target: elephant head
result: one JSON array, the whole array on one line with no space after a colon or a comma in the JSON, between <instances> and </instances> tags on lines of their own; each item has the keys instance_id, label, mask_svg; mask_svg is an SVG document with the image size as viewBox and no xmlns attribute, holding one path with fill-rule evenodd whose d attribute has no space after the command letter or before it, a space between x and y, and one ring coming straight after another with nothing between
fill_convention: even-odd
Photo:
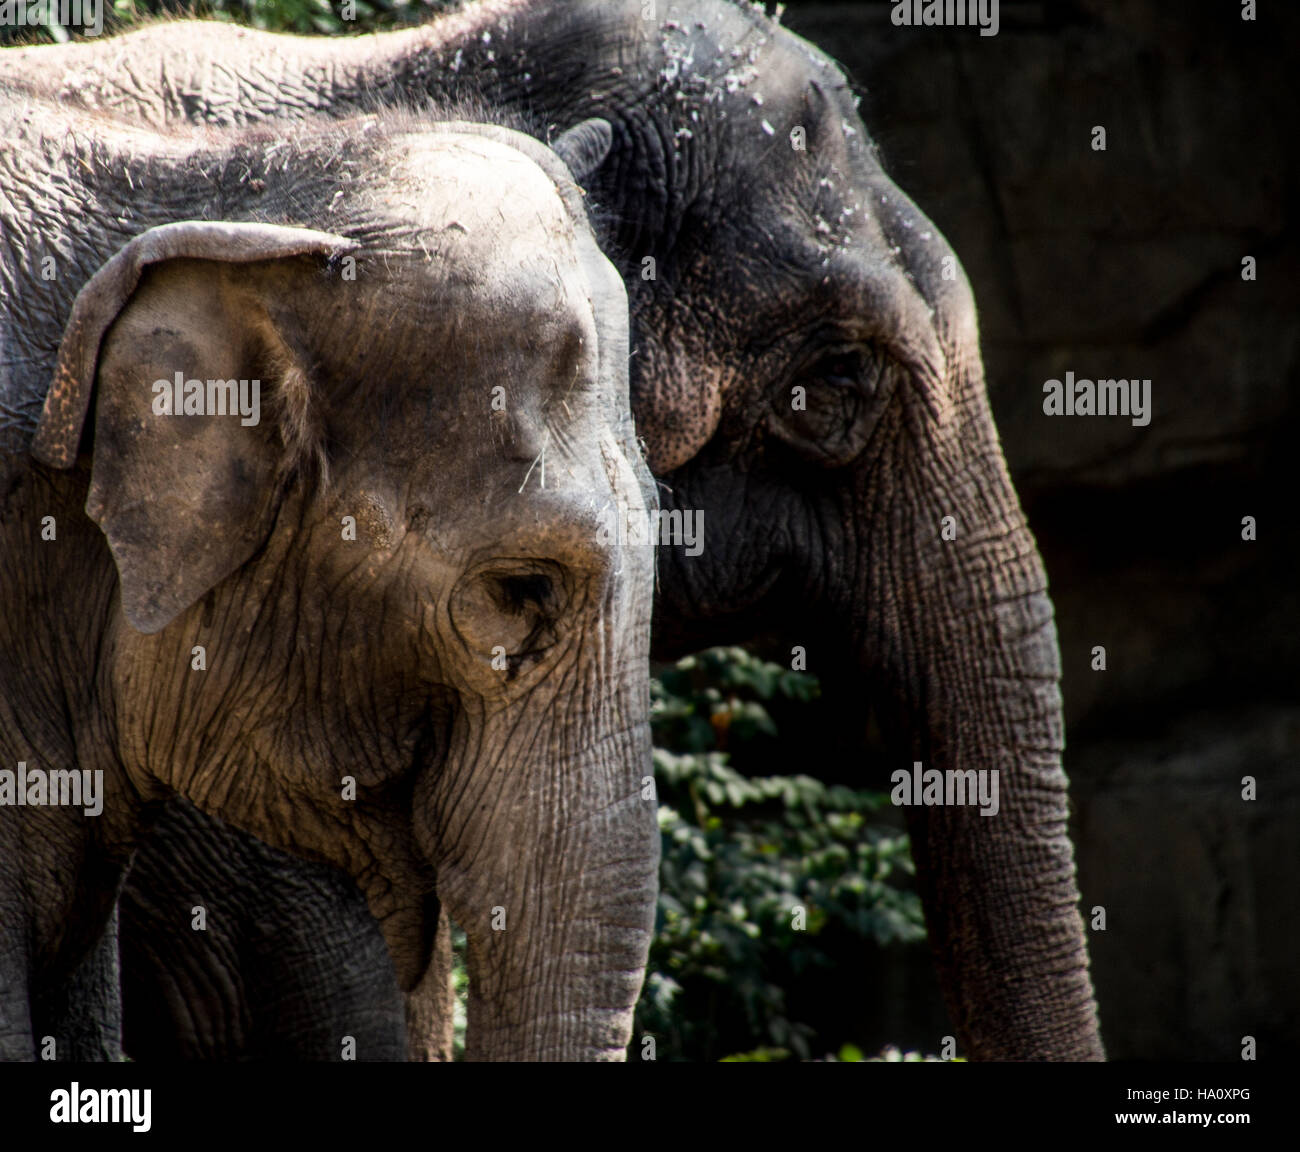
<instances>
[{"instance_id":1,"label":"elephant head","mask_svg":"<svg viewBox=\"0 0 1300 1152\"><path fill-rule=\"evenodd\" d=\"M1000 786L998 810L947 802L907 807L913 853L948 1008L967 1052L975 1058L1096 1058L1102 1055L1069 841L1057 643L1045 572L1006 469L984 386L975 302L960 264L941 234L881 168L845 78L828 57L744 6L680 4L648 35L629 14L622 35L642 47L638 73L661 78L653 94L615 120L616 148L593 186L611 221L610 245L631 293L634 335L633 406L668 508L703 512L704 548L663 550L654 648L661 655L762 635L807 651L808 665L834 693L874 700L902 765Z\"/></svg>"},{"instance_id":2,"label":"elephant head","mask_svg":"<svg viewBox=\"0 0 1300 1152\"><path fill-rule=\"evenodd\" d=\"M598 251L565 167L532 139L446 125L393 133L383 148L384 177L341 184L330 209L347 236L280 224L191 220L157 226L131 239L77 294L32 452L54 469L76 463L85 414L95 402L86 510L107 541L118 599L97 645L104 724L128 789L148 800L173 791L276 846L342 868L356 881L383 930L401 986L415 987L428 961L438 897L470 937L470 1058L622 1058L652 928L658 844L653 807L641 797L649 764L647 663L652 586L649 550L610 537L610 515L642 516L654 493L634 443L627 404L627 298L617 273Z\"/></svg>"}]
</instances>

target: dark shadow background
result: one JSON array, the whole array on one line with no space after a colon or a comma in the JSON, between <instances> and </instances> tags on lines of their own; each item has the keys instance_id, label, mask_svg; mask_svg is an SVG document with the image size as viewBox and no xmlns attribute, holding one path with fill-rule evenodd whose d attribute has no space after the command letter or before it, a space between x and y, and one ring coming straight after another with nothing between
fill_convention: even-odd
<instances>
[{"instance_id":1,"label":"dark shadow background","mask_svg":"<svg viewBox=\"0 0 1300 1152\"><path fill-rule=\"evenodd\" d=\"M1300 613L1296 495L1300 272L1293 218L1300 102L1297 80L1300 5L1263 2L1256 23L1242 21L1240 4L1114 0L1001 4L999 34L981 38L975 29L895 28L889 2L794 3L782 22L835 56L863 91L862 112L891 174L943 231L963 261L978 303L990 394L1009 464L1047 564L1060 627L1075 835L1085 918L1104 907L1106 928L1088 933L1105 1041L1111 1059L1240 1060L1244 1036L1254 1036L1261 1058L1300 1046ZM905 962L876 960L877 1038L931 1050L945 1018L924 955ZM1122 417L1045 417L1042 384L1070 370L1080 377L1151 378L1152 418L1143 428ZM1256 517L1257 541L1242 540L1242 517ZM1258 799L1242 800L1242 777L1255 777ZM1092 128L1106 127L1107 150L1092 150ZM1106 648L1106 670L1092 671L1094 645ZM1256 280L1242 280L1243 257L1256 258Z\"/></svg>"}]
</instances>

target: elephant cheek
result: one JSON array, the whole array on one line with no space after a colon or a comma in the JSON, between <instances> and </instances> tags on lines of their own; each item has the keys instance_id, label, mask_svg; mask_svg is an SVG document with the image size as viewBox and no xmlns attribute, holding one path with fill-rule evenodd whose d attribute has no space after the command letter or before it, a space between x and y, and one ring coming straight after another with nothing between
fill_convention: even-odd
<instances>
[{"instance_id":1,"label":"elephant cheek","mask_svg":"<svg viewBox=\"0 0 1300 1152\"><path fill-rule=\"evenodd\" d=\"M723 372L703 343L696 354L669 353L655 341L647 341L631 387L632 408L637 420L638 433L644 442L647 463L655 476L661 476L690 461L714 435L721 417L723 394Z\"/></svg>"}]
</instances>

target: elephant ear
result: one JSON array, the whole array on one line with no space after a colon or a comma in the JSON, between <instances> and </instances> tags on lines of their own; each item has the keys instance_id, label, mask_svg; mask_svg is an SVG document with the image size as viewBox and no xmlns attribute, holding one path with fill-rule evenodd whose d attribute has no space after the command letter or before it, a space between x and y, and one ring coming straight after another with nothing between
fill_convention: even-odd
<instances>
[{"instance_id":1,"label":"elephant ear","mask_svg":"<svg viewBox=\"0 0 1300 1152\"><path fill-rule=\"evenodd\" d=\"M551 144L552 150L563 160L570 171L575 183L585 186L608 157L614 142L613 128L609 122L602 118L591 118L567 130Z\"/></svg>"},{"instance_id":2,"label":"elephant ear","mask_svg":"<svg viewBox=\"0 0 1300 1152\"><path fill-rule=\"evenodd\" d=\"M356 246L342 237L307 229L248 223L182 222L158 227L132 240L88 281L77 297L60 346L55 375L32 446L33 455L51 467L68 468L75 461L93 388L99 388L87 513L104 531L119 572L122 607L130 623L141 632L155 633L247 561L268 535L277 500L275 477L285 455L283 440L259 421L268 398L285 419L306 420L307 379L258 298L268 295L268 277L249 274L238 291L220 265L259 263L265 272L298 261L304 275L317 273L303 258L334 258ZM192 385L181 389L181 410L176 412L176 377Z\"/></svg>"}]
</instances>

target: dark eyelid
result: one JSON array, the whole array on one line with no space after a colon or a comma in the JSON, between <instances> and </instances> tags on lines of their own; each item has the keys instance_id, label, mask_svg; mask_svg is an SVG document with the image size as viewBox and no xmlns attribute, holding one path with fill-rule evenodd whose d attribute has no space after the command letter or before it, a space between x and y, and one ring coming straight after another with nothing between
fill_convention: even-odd
<instances>
[{"instance_id":1,"label":"dark eyelid","mask_svg":"<svg viewBox=\"0 0 1300 1152\"><path fill-rule=\"evenodd\" d=\"M914 285L900 270L889 266L875 268L854 255L841 254L831 258L827 279L838 286L834 299L834 310L845 320L826 323L825 330L842 332L845 343L855 343L875 349L878 355L885 355L911 375L937 381L942 379L946 368L946 359L934 328L933 313Z\"/></svg>"},{"instance_id":2,"label":"dark eyelid","mask_svg":"<svg viewBox=\"0 0 1300 1152\"><path fill-rule=\"evenodd\" d=\"M803 377L815 376L844 379L858 382L873 369L873 364L881 355L880 350L868 344L858 341L846 341L837 339L829 343L815 336L802 364L796 368L796 374ZM836 369L849 369L842 372Z\"/></svg>"}]
</instances>

